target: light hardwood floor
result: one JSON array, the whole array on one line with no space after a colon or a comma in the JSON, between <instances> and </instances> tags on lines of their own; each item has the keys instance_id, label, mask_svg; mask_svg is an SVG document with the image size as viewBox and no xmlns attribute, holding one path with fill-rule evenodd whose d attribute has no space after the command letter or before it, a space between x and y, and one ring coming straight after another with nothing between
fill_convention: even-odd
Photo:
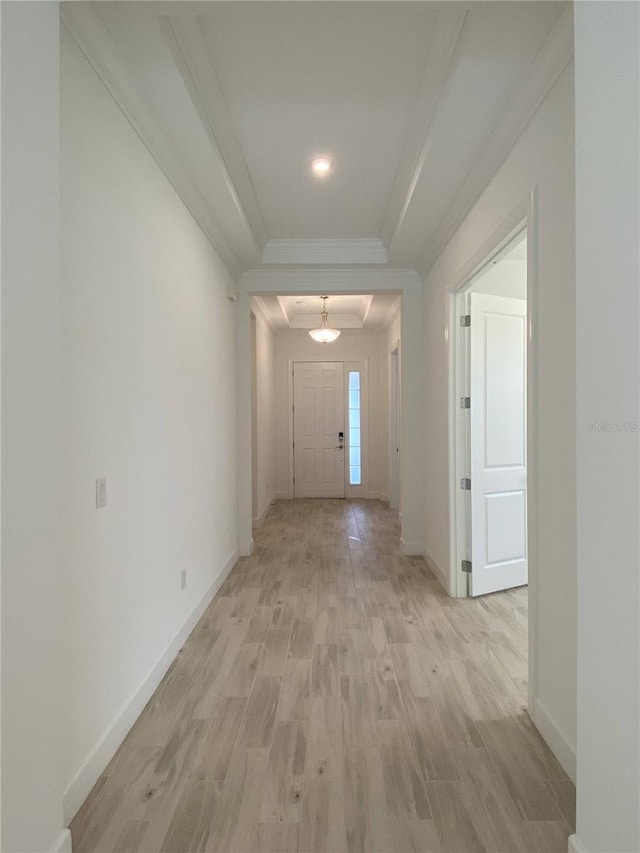
<instances>
[{"instance_id":1,"label":"light hardwood floor","mask_svg":"<svg viewBox=\"0 0 640 853\"><path fill-rule=\"evenodd\" d=\"M277 502L256 538L255 554L239 562L71 825L75 853L166 851L174 853L289 853L294 851L470 853L565 853L574 818L574 787L535 730L526 713L527 592L522 589L473 600L449 600L422 559L399 556L397 515L376 501L305 500Z\"/></svg>"}]
</instances>

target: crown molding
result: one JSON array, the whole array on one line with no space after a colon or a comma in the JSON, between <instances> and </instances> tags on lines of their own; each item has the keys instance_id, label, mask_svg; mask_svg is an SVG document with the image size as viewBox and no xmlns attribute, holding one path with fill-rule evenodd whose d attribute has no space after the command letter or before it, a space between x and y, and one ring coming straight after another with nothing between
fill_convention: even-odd
<instances>
[{"instance_id":1,"label":"crown molding","mask_svg":"<svg viewBox=\"0 0 640 853\"><path fill-rule=\"evenodd\" d=\"M161 16L159 23L190 98L223 170L226 184L238 211L253 237L258 252L262 250L268 239L267 230L262 211L222 89L206 43L205 29L201 16Z\"/></svg>"},{"instance_id":2,"label":"crown molding","mask_svg":"<svg viewBox=\"0 0 640 853\"><path fill-rule=\"evenodd\" d=\"M423 280L417 271L406 269L314 270L301 268L281 270L260 269L245 271L239 279L238 288L246 293L265 292L286 294L313 293L321 292L326 295L345 293L371 293L389 291L403 291L423 286Z\"/></svg>"},{"instance_id":3,"label":"crown molding","mask_svg":"<svg viewBox=\"0 0 640 853\"><path fill-rule=\"evenodd\" d=\"M364 326L369 315L374 298L372 294L364 297L363 302L363 310L361 318L362 325Z\"/></svg>"},{"instance_id":4,"label":"crown molding","mask_svg":"<svg viewBox=\"0 0 640 853\"><path fill-rule=\"evenodd\" d=\"M257 295L253 295L250 300L250 307L256 315L260 317L272 333L276 330L276 324L262 298Z\"/></svg>"},{"instance_id":5,"label":"crown molding","mask_svg":"<svg viewBox=\"0 0 640 853\"><path fill-rule=\"evenodd\" d=\"M417 266L422 275L426 274L478 200L498 170L507 158L564 70L573 58L573 20L572 9L569 4L563 11L539 52L527 77L524 87L517 92L511 107L488 141L474 167L467 176L455 199L445 215Z\"/></svg>"},{"instance_id":6,"label":"crown molding","mask_svg":"<svg viewBox=\"0 0 640 853\"><path fill-rule=\"evenodd\" d=\"M397 299L391 306L383 322L383 327L385 330L389 328L399 315L400 311L400 303Z\"/></svg>"},{"instance_id":7,"label":"crown molding","mask_svg":"<svg viewBox=\"0 0 640 853\"><path fill-rule=\"evenodd\" d=\"M240 271L238 257L223 232L217 219L193 178L183 166L174 146L159 120L153 111L138 93L134 84L125 70L125 63L96 9L90 4L67 2L61 4L61 21L85 57L114 99L138 136L218 254L235 277Z\"/></svg>"},{"instance_id":8,"label":"crown molding","mask_svg":"<svg viewBox=\"0 0 640 853\"><path fill-rule=\"evenodd\" d=\"M439 107L447 90L447 84L458 60L456 52L469 10L461 4L450 4L449 8L441 8L434 38L434 48L429 53L420 90L416 102L416 110L403 149L383 217L381 236L384 245L389 249L403 224L417 184L424 169L430 148L432 135L437 119Z\"/></svg>"},{"instance_id":9,"label":"crown molding","mask_svg":"<svg viewBox=\"0 0 640 853\"><path fill-rule=\"evenodd\" d=\"M359 329L364 327L363 319L358 315L354 314L341 314L333 311L329 311L330 323L333 327L341 329ZM297 315L289 322L289 328L294 329L312 329L318 326L320 321L320 309L316 313L312 314Z\"/></svg>"},{"instance_id":10,"label":"crown molding","mask_svg":"<svg viewBox=\"0 0 640 853\"><path fill-rule=\"evenodd\" d=\"M387 253L380 239L374 238L362 239L277 239L268 241L262 253L262 263L267 264L287 264L387 264Z\"/></svg>"}]
</instances>

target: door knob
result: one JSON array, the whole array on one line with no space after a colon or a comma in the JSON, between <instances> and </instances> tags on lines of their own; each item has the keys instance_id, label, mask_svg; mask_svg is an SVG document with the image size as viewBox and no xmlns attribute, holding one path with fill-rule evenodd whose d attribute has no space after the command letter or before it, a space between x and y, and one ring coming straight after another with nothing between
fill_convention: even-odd
<instances>
[{"instance_id":1,"label":"door knob","mask_svg":"<svg viewBox=\"0 0 640 853\"><path fill-rule=\"evenodd\" d=\"M344 445L340 445L335 448L335 449L342 450L344 449Z\"/></svg>"}]
</instances>

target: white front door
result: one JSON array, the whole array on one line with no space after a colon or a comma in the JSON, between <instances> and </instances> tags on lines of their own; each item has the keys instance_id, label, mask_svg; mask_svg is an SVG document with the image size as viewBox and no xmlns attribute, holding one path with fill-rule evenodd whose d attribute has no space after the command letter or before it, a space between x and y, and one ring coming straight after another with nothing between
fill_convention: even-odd
<instances>
[{"instance_id":1,"label":"white front door","mask_svg":"<svg viewBox=\"0 0 640 853\"><path fill-rule=\"evenodd\" d=\"M293 364L294 408L294 497L299 498L345 497L344 408L344 367L342 362L297 362Z\"/></svg>"},{"instance_id":2,"label":"white front door","mask_svg":"<svg viewBox=\"0 0 640 853\"><path fill-rule=\"evenodd\" d=\"M470 376L471 488L471 570L470 595L478 595L527 584L527 551L526 368L527 326L525 300L471 293L471 372Z\"/></svg>"}]
</instances>

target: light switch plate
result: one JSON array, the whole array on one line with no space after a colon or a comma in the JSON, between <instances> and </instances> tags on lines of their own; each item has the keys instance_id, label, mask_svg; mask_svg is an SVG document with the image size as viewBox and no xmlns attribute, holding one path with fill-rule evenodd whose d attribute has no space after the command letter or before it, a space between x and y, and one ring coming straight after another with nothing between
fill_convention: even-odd
<instances>
[{"instance_id":1,"label":"light switch plate","mask_svg":"<svg viewBox=\"0 0 640 853\"><path fill-rule=\"evenodd\" d=\"M96 508L98 509L106 506L107 502L107 487L106 478L100 478L96 480Z\"/></svg>"}]
</instances>

